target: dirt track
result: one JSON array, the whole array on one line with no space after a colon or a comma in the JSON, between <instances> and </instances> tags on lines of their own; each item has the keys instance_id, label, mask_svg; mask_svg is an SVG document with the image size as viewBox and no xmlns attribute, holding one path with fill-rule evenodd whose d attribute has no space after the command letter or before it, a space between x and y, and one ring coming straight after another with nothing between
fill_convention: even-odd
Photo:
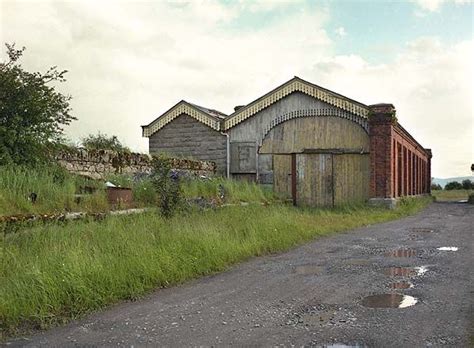
<instances>
[{"instance_id":1,"label":"dirt track","mask_svg":"<svg viewBox=\"0 0 474 348\"><path fill-rule=\"evenodd\" d=\"M322 345L339 344L382 347L468 346L473 312L473 252L474 206L455 203L434 203L419 215L388 223L363 228L317 240L283 254L257 258L236 266L224 273L191 282L179 287L160 290L137 302L120 304L102 312L91 315L80 321L26 338L18 338L6 344L10 346L74 346L78 345L107 346L122 346L164 345L168 346L253 345L261 346L290 345ZM362 305L365 296L385 293L397 293L413 296L419 300L414 306L405 308L369 308ZM410 273L402 277L403 270L386 270L390 266L428 267L406 271ZM391 289L392 283L407 280L414 286L407 289ZM388 255L392 250L412 250L400 252L411 257L396 257ZM437 247L458 246L459 251L439 251Z\"/></svg>"}]
</instances>

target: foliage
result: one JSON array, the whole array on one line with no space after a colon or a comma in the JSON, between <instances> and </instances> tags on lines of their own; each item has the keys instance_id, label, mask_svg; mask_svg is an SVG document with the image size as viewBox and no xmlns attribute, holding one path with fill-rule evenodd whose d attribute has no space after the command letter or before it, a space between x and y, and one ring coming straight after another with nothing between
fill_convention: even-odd
<instances>
[{"instance_id":1,"label":"foliage","mask_svg":"<svg viewBox=\"0 0 474 348\"><path fill-rule=\"evenodd\" d=\"M6 44L8 58L7 62L0 62L0 165L12 163L21 164L27 164L40 163L47 158L50 151L62 141L63 133L63 127L77 118L70 115L71 108L69 104L71 97L59 93L51 83L64 82L66 70L58 71L54 65L44 73L36 72L31 73L24 70L19 62L25 48L17 50L14 45Z\"/></svg>"},{"instance_id":2,"label":"foliage","mask_svg":"<svg viewBox=\"0 0 474 348\"><path fill-rule=\"evenodd\" d=\"M52 165L38 165L34 167L24 166L0 166L0 215L24 214L29 213L44 213L48 214L57 213L68 211L103 211L108 210L103 183L91 181L84 178L71 175L61 167ZM79 192L80 188L86 186L92 186L97 189L97 192L84 198L80 203L76 203L74 199L74 194ZM38 197L35 203L30 198L31 193L35 193Z\"/></svg>"},{"instance_id":3,"label":"foliage","mask_svg":"<svg viewBox=\"0 0 474 348\"><path fill-rule=\"evenodd\" d=\"M456 181L454 181L447 183L445 186L445 190L459 190L463 189L463 185L460 183Z\"/></svg>"},{"instance_id":4,"label":"foliage","mask_svg":"<svg viewBox=\"0 0 474 348\"><path fill-rule=\"evenodd\" d=\"M171 159L163 156L155 156L152 160L152 172L151 181L159 197L159 206L161 214L165 217L169 218L178 210L182 208L183 198L183 193L180 184L180 179L177 173L172 170Z\"/></svg>"},{"instance_id":5,"label":"foliage","mask_svg":"<svg viewBox=\"0 0 474 348\"><path fill-rule=\"evenodd\" d=\"M474 181L473 183L470 179L466 179L462 181L462 188L465 190L474 189Z\"/></svg>"},{"instance_id":6,"label":"foliage","mask_svg":"<svg viewBox=\"0 0 474 348\"><path fill-rule=\"evenodd\" d=\"M81 139L81 143L84 148L88 150L110 150L118 152L130 152L129 148L123 145L115 135L109 136L100 132L96 134L91 134Z\"/></svg>"},{"instance_id":7,"label":"foliage","mask_svg":"<svg viewBox=\"0 0 474 348\"><path fill-rule=\"evenodd\" d=\"M410 199L396 209L389 210L365 206L354 207L348 206L337 209L300 209L284 205L258 205L226 207L216 210L194 212L165 219L157 214L147 213L141 215L109 217L100 222L94 221L69 222L63 225L41 225L4 236L0 241L0 250L5 250L0 268L0 331L14 333L17 328L45 327L79 316L123 299L134 299L157 287L167 287L192 278L224 270L230 265L254 256L282 251L320 236L394 219L417 212L427 204L428 200Z\"/></svg>"},{"instance_id":8,"label":"foliage","mask_svg":"<svg viewBox=\"0 0 474 348\"><path fill-rule=\"evenodd\" d=\"M441 190L443 189L441 185L440 184L432 183L431 186L431 190Z\"/></svg>"}]
</instances>

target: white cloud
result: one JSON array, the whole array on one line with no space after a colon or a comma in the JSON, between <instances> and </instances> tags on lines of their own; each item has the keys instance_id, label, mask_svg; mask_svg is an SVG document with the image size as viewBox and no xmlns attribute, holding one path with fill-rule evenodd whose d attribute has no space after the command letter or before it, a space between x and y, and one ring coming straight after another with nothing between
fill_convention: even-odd
<instances>
[{"instance_id":1,"label":"white cloud","mask_svg":"<svg viewBox=\"0 0 474 348\"><path fill-rule=\"evenodd\" d=\"M336 29L335 32L338 36L343 37L347 35L347 32L346 32L344 27L340 27Z\"/></svg>"},{"instance_id":2,"label":"white cloud","mask_svg":"<svg viewBox=\"0 0 474 348\"><path fill-rule=\"evenodd\" d=\"M237 21L247 3L227 7L216 1L165 4L161 2L83 2L3 2L1 6L2 42L16 42L27 47L23 63L28 70L43 70L52 65L69 70L67 83L60 86L61 90L72 95L74 114L80 119L68 128L68 134L74 139L99 131L116 135L135 150L147 151L147 140L142 138L140 126L149 122L180 100L184 99L230 113L235 105L247 103L296 75L365 103L392 102L397 108L400 121L423 145L432 147L434 174L438 176L465 174L466 163L472 161L473 97L472 77L473 45L470 41L447 46L435 38L422 38L408 43L393 62L373 65L359 55L334 55L334 47L325 30L329 15L325 9L295 12L252 32L225 28L232 21ZM263 2L254 11L265 11Z\"/></svg>"},{"instance_id":3,"label":"white cloud","mask_svg":"<svg viewBox=\"0 0 474 348\"><path fill-rule=\"evenodd\" d=\"M370 104L382 102L389 102L395 105L399 122L424 146L432 148L434 154L433 163L433 175L440 177L445 177L470 174L469 168L474 159L474 92L473 83L474 41L466 41L451 45L443 45L437 38L421 38L407 44L392 63L376 65L370 64L358 56L339 56L315 64L312 75L320 84L360 101Z\"/></svg>"},{"instance_id":4,"label":"white cloud","mask_svg":"<svg viewBox=\"0 0 474 348\"><path fill-rule=\"evenodd\" d=\"M457 5L468 4L473 2L473 0L411 0L413 1L423 10L430 12L436 12L440 10L441 6L445 3L454 3ZM416 11L415 14L420 15L418 16L423 16L423 12Z\"/></svg>"}]
</instances>

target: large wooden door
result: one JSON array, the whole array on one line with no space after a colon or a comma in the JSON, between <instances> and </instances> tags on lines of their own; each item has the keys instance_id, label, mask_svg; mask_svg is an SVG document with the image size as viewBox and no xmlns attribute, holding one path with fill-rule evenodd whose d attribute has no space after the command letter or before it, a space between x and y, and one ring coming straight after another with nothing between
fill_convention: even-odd
<instances>
[{"instance_id":1,"label":"large wooden door","mask_svg":"<svg viewBox=\"0 0 474 348\"><path fill-rule=\"evenodd\" d=\"M334 187L333 164L333 154L296 154L296 204L303 206L334 206Z\"/></svg>"},{"instance_id":2,"label":"large wooden door","mask_svg":"<svg viewBox=\"0 0 474 348\"><path fill-rule=\"evenodd\" d=\"M273 179L274 191L285 199L293 199L292 190L292 154L276 155L276 153L273 157Z\"/></svg>"},{"instance_id":3,"label":"large wooden door","mask_svg":"<svg viewBox=\"0 0 474 348\"><path fill-rule=\"evenodd\" d=\"M338 205L350 203L360 203L366 201L369 197L370 160L369 155L367 154L339 154L333 156L334 186L334 201L335 205Z\"/></svg>"}]
</instances>

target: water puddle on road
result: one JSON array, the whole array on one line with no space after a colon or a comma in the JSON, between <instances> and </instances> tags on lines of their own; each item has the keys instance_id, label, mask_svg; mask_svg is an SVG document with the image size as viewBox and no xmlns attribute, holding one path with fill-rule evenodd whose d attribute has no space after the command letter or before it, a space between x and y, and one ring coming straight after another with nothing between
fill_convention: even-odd
<instances>
[{"instance_id":1,"label":"water puddle on road","mask_svg":"<svg viewBox=\"0 0 474 348\"><path fill-rule=\"evenodd\" d=\"M358 266L363 266L370 265L373 263L369 260L365 259L349 259L344 261L345 265L346 264Z\"/></svg>"},{"instance_id":2,"label":"water puddle on road","mask_svg":"<svg viewBox=\"0 0 474 348\"><path fill-rule=\"evenodd\" d=\"M386 253L385 255L391 257L396 257L400 258L407 257L412 257L416 256L417 253L415 249L398 249Z\"/></svg>"},{"instance_id":3,"label":"water puddle on road","mask_svg":"<svg viewBox=\"0 0 474 348\"><path fill-rule=\"evenodd\" d=\"M409 307L414 305L418 302L417 298L411 296L398 294L379 294L375 295L369 296L363 299L361 303L363 306L371 308L404 308Z\"/></svg>"},{"instance_id":4,"label":"water puddle on road","mask_svg":"<svg viewBox=\"0 0 474 348\"><path fill-rule=\"evenodd\" d=\"M405 289L412 288L413 286L413 284L409 282L403 281L399 282L395 282L390 284L390 288L395 289Z\"/></svg>"},{"instance_id":5,"label":"water puddle on road","mask_svg":"<svg viewBox=\"0 0 474 348\"><path fill-rule=\"evenodd\" d=\"M411 277L418 276L422 275L428 271L428 269L425 265L420 267L390 267L384 270L384 274L388 276L407 277Z\"/></svg>"},{"instance_id":6,"label":"water puddle on road","mask_svg":"<svg viewBox=\"0 0 474 348\"><path fill-rule=\"evenodd\" d=\"M296 266L295 269L295 273L297 274L304 275L319 274L323 271L323 267L316 265L310 264L306 264L308 265L304 265Z\"/></svg>"},{"instance_id":7,"label":"water puddle on road","mask_svg":"<svg viewBox=\"0 0 474 348\"><path fill-rule=\"evenodd\" d=\"M458 251L458 247L441 247L437 248L437 250L442 251Z\"/></svg>"}]
</instances>

